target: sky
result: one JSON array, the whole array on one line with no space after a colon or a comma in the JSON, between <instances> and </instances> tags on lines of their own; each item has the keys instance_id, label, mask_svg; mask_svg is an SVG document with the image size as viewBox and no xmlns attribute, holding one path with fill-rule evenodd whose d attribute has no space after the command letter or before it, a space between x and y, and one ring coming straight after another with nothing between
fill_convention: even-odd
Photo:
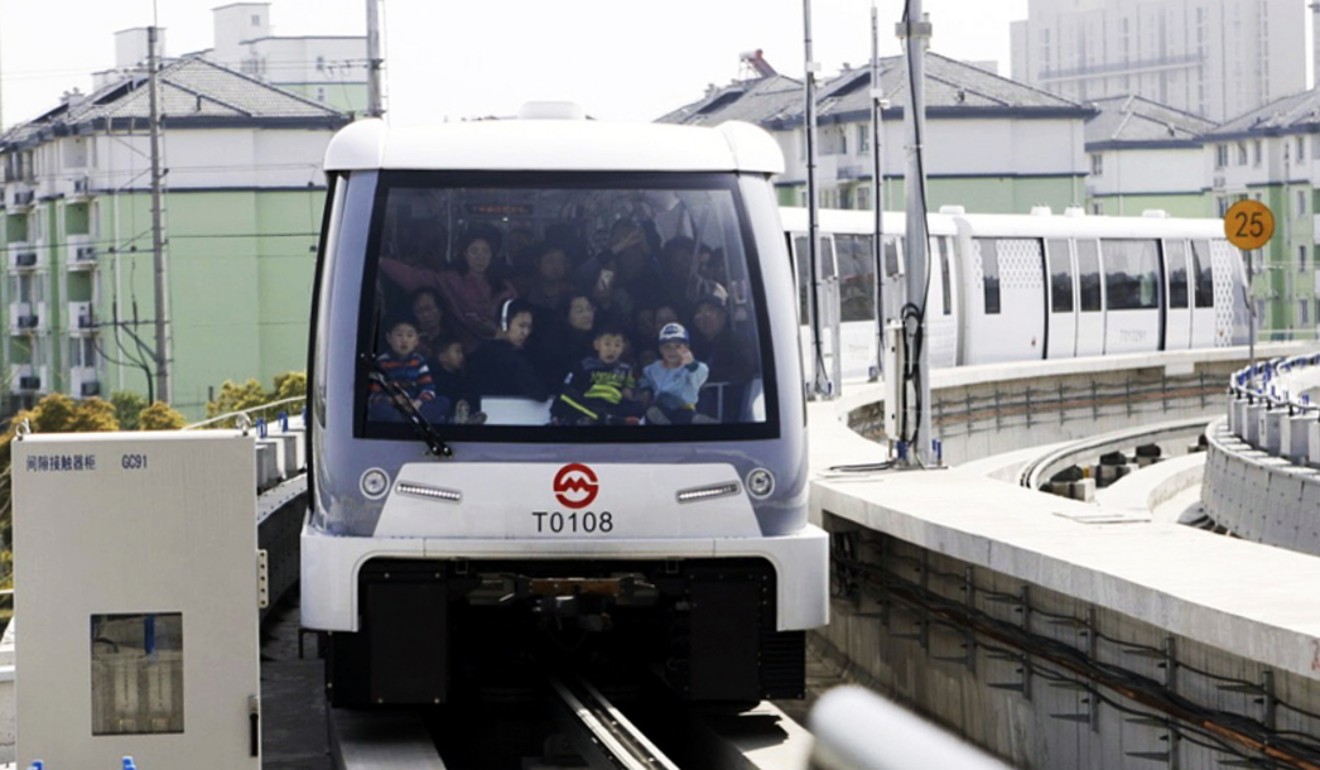
<instances>
[{"instance_id":1,"label":"sky","mask_svg":"<svg viewBox=\"0 0 1320 770\"><path fill-rule=\"evenodd\" d=\"M381 0L387 119L402 124L513 114L524 101L564 98L580 103L590 115L603 119L647 121L701 98L708 84L724 85L739 75L739 54L758 49L779 72L800 78L804 68L804 13L802 0L668 0L662 3L630 0ZM91 90L91 73L114 66L114 31L156 24L165 30L165 55L175 56L212 47L212 8L227 4L217 0L0 0L0 123L5 127L34 118L57 104L62 93L72 88ZM952 57L975 61L998 60L1000 74L1010 76L1009 23L1026 17L1028 0L923 0L935 30L930 49ZM814 56L823 75L835 74L843 64L865 65L871 54L871 0L810 0ZM366 34L366 0L271 0L272 33L281 36ZM902 0L876 0L881 56L900 52L893 26L902 15Z\"/></svg>"}]
</instances>

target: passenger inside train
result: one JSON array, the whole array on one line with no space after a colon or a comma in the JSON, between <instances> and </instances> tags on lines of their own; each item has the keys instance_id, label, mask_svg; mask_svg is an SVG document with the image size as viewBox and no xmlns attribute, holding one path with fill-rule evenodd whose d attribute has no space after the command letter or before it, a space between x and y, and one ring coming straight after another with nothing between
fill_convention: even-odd
<instances>
[{"instance_id":1,"label":"passenger inside train","mask_svg":"<svg viewBox=\"0 0 1320 770\"><path fill-rule=\"evenodd\" d=\"M366 292L363 320L363 354L375 357L390 347L378 319L402 315L427 332L421 354L432 372L441 373L447 403L465 405L467 414L427 415L429 422L446 424L597 426L614 430L638 430L648 426L765 423L763 368L770 344L762 338L764 314L750 288L760 277L753 248L745 242L734 188L654 189L643 186L523 187L513 177L507 187L449 185L444 174L385 174L386 213L375 226L368 248L368 275L375 277L374 291ZM674 367L685 371L692 362L705 374L690 403L680 404L653 387L652 396L665 402L665 409L649 409L633 390L648 366ZM664 330L683 329L683 354L665 350ZM367 424L400 421L375 409L367 412ZM651 218L658 208L683 220L659 225ZM420 243L433 249L427 254L410 253Z\"/></svg>"}]
</instances>

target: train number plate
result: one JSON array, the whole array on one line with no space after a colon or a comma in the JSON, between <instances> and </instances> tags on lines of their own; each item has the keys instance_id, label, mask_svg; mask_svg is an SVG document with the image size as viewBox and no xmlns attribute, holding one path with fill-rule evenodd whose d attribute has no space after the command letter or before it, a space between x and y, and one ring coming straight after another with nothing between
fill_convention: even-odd
<instances>
[{"instance_id":1,"label":"train number plate","mask_svg":"<svg viewBox=\"0 0 1320 770\"><path fill-rule=\"evenodd\" d=\"M586 535L609 534L615 531L615 515L609 511L574 511L570 512L541 510L531 512L536 534L559 535Z\"/></svg>"}]
</instances>

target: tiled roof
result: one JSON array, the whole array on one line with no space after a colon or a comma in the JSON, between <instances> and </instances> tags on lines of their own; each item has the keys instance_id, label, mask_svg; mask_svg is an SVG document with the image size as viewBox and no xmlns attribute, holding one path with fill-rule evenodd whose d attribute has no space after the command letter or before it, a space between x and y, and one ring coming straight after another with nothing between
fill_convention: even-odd
<instances>
[{"instance_id":1,"label":"tiled roof","mask_svg":"<svg viewBox=\"0 0 1320 770\"><path fill-rule=\"evenodd\" d=\"M927 54L925 93L928 114L946 115L1002 112L1022 115L1072 113L1082 118L1093 113L1089 108L1047 92L997 75L975 66L931 52ZM702 99L659 118L660 122L721 122L734 119L763 124L789 124L802 122L802 84L782 75L758 80L736 82ZM870 71L868 67L849 70L821 84L817 90L818 116L826 121L832 116L855 116L870 111ZM886 112L903 107L907 99L906 72L902 56L894 56L880 60L880 82L883 94L890 104Z\"/></svg>"},{"instance_id":2,"label":"tiled roof","mask_svg":"<svg viewBox=\"0 0 1320 770\"><path fill-rule=\"evenodd\" d=\"M1085 125L1085 141L1089 148L1103 145L1196 146L1202 144L1198 138L1216 127L1213 121L1134 95L1098 99L1092 103L1100 112Z\"/></svg>"},{"instance_id":3,"label":"tiled roof","mask_svg":"<svg viewBox=\"0 0 1320 770\"><path fill-rule=\"evenodd\" d=\"M1320 89L1313 89L1281 98L1226 122L1213 131L1206 134L1206 138L1224 138L1229 136L1259 134L1272 135L1313 131L1320 130Z\"/></svg>"},{"instance_id":4,"label":"tiled roof","mask_svg":"<svg viewBox=\"0 0 1320 770\"><path fill-rule=\"evenodd\" d=\"M294 121L338 126L348 122L350 116L201 58L185 57L169 63L159 71L159 109L164 126L183 129L190 123L204 122L208 127L230 123L250 125L268 121L279 123ZM146 74L135 73L99 89L86 96L64 103L30 122L13 127L0 138L0 144L17 144L39 139L51 133L74 132L80 127L97 125L106 122L146 121L150 112Z\"/></svg>"}]
</instances>

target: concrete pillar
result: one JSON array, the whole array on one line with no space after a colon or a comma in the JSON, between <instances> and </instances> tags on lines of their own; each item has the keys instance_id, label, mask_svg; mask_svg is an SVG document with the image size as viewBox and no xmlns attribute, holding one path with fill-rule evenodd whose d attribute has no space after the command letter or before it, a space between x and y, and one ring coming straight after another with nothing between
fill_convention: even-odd
<instances>
[{"instance_id":1,"label":"concrete pillar","mask_svg":"<svg viewBox=\"0 0 1320 770\"><path fill-rule=\"evenodd\" d=\"M1309 460L1309 464L1316 467L1320 467L1320 421L1312 420L1307 426L1306 432L1307 452Z\"/></svg>"},{"instance_id":2,"label":"concrete pillar","mask_svg":"<svg viewBox=\"0 0 1320 770\"><path fill-rule=\"evenodd\" d=\"M1263 402L1257 401L1246 406L1245 435L1241 438L1252 446L1260 448L1261 432L1264 414L1268 408Z\"/></svg>"},{"instance_id":3,"label":"concrete pillar","mask_svg":"<svg viewBox=\"0 0 1320 770\"><path fill-rule=\"evenodd\" d=\"M1311 455L1309 447L1309 435L1311 426L1319 427L1314 418L1304 414L1300 414L1288 418L1288 440L1285 444L1287 455L1292 462L1299 464L1306 464Z\"/></svg>"},{"instance_id":4,"label":"concrete pillar","mask_svg":"<svg viewBox=\"0 0 1320 770\"><path fill-rule=\"evenodd\" d=\"M1287 439L1284 433L1287 423L1288 415L1286 409L1273 408L1265 411L1262 416L1261 443L1261 448L1273 456L1278 456L1282 454L1283 448Z\"/></svg>"},{"instance_id":5,"label":"concrete pillar","mask_svg":"<svg viewBox=\"0 0 1320 770\"><path fill-rule=\"evenodd\" d=\"M1234 425L1233 434L1239 438L1245 441L1250 433L1247 426L1249 402L1244 398L1238 398L1233 401Z\"/></svg>"}]
</instances>

